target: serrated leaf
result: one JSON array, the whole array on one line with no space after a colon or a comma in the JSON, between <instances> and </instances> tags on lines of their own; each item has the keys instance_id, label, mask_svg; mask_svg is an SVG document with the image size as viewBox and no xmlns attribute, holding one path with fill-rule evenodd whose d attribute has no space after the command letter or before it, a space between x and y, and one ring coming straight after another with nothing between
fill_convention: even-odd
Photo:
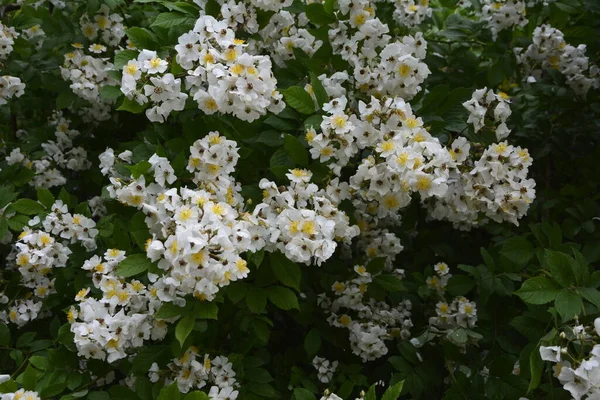
<instances>
[{"instance_id":1,"label":"serrated leaf","mask_svg":"<svg viewBox=\"0 0 600 400\"><path fill-rule=\"evenodd\" d=\"M123 95L120 86L116 86L107 85L103 86L102 86L99 93L101 98L111 101L116 99Z\"/></svg>"},{"instance_id":2,"label":"serrated leaf","mask_svg":"<svg viewBox=\"0 0 600 400\"><path fill-rule=\"evenodd\" d=\"M137 275L146 271L150 268L152 264L150 260L143 254L134 254L126 257L126 259L120 262L117 268L117 274L123 277L129 277Z\"/></svg>"},{"instance_id":3,"label":"serrated leaf","mask_svg":"<svg viewBox=\"0 0 600 400\"><path fill-rule=\"evenodd\" d=\"M145 105L141 105L135 101L129 99L125 97L124 96L123 101L119 107L116 109L119 111L125 111L130 112L136 114L142 113L145 109Z\"/></svg>"},{"instance_id":4,"label":"serrated leaf","mask_svg":"<svg viewBox=\"0 0 600 400\"><path fill-rule=\"evenodd\" d=\"M404 385L404 381L401 381L390 387L385 391L381 400L397 400L401 393Z\"/></svg>"},{"instance_id":5,"label":"serrated leaf","mask_svg":"<svg viewBox=\"0 0 600 400\"><path fill-rule=\"evenodd\" d=\"M292 161L296 164L303 166L307 166L309 161L308 151L307 150L299 139L294 136L285 133L284 140L284 148L287 154Z\"/></svg>"},{"instance_id":6,"label":"serrated leaf","mask_svg":"<svg viewBox=\"0 0 600 400\"><path fill-rule=\"evenodd\" d=\"M266 305L267 298L265 289L255 287L251 287L248 291L246 295L246 303L248 307L252 312L257 314L262 312L265 309Z\"/></svg>"},{"instance_id":7,"label":"serrated leaf","mask_svg":"<svg viewBox=\"0 0 600 400\"><path fill-rule=\"evenodd\" d=\"M529 385L528 389L528 393L538 387L540 382L543 369L543 362L541 359L539 352L539 344L532 352L529 359L530 376L531 376Z\"/></svg>"},{"instance_id":8,"label":"serrated leaf","mask_svg":"<svg viewBox=\"0 0 600 400\"><path fill-rule=\"evenodd\" d=\"M115 68L120 69L121 69L131 60L137 59L139 52L135 50L124 50L115 54L114 60L114 64Z\"/></svg>"},{"instance_id":9,"label":"serrated leaf","mask_svg":"<svg viewBox=\"0 0 600 400\"><path fill-rule=\"evenodd\" d=\"M308 333L304 340L304 348L309 357L314 357L318 352L321 346L322 341L321 340L321 335L317 329L313 328Z\"/></svg>"},{"instance_id":10,"label":"serrated leaf","mask_svg":"<svg viewBox=\"0 0 600 400\"><path fill-rule=\"evenodd\" d=\"M194 305L193 312L195 317L201 319L211 319L218 320L218 307L216 304L207 302L199 302Z\"/></svg>"},{"instance_id":11,"label":"serrated leaf","mask_svg":"<svg viewBox=\"0 0 600 400\"><path fill-rule=\"evenodd\" d=\"M181 346L183 347L185 341L192 331L195 323L195 315L188 315L179 320L176 326L175 333L176 338Z\"/></svg>"},{"instance_id":12,"label":"serrated leaf","mask_svg":"<svg viewBox=\"0 0 600 400\"><path fill-rule=\"evenodd\" d=\"M313 393L306 389L302 388L295 388L293 392L294 398L294 400L316 400L316 398Z\"/></svg>"},{"instance_id":13,"label":"serrated leaf","mask_svg":"<svg viewBox=\"0 0 600 400\"><path fill-rule=\"evenodd\" d=\"M23 198L16 201L9 206L10 211L15 211L27 215L33 215L41 213L45 211L45 207L37 201L31 199Z\"/></svg>"},{"instance_id":14,"label":"serrated leaf","mask_svg":"<svg viewBox=\"0 0 600 400\"><path fill-rule=\"evenodd\" d=\"M302 88L298 86L292 86L282 91L286 104L287 104L299 112L305 114L311 114L315 112L315 108L314 103L312 98L308 92Z\"/></svg>"},{"instance_id":15,"label":"serrated leaf","mask_svg":"<svg viewBox=\"0 0 600 400\"><path fill-rule=\"evenodd\" d=\"M329 97L326 91L321 82L318 78L316 74L311 72L310 74L311 80L311 86L317 100L318 108L321 109L325 103L329 103Z\"/></svg>"},{"instance_id":16,"label":"serrated leaf","mask_svg":"<svg viewBox=\"0 0 600 400\"><path fill-rule=\"evenodd\" d=\"M154 316L156 318L163 319L167 319L179 316L183 314L187 308L178 306L172 303L164 303L156 313Z\"/></svg>"},{"instance_id":17,"label":"serrated leaf","mask_svg":"<svg viewBox=\"0 0 600 400\"><path fill-rule=\"evenodd\" d=\"M572 319L576 316L580 314L583 309L583 303L580 295L576 292L572 290L568 289L562 289L557 295L555 299L555 307L564 322L568 321Z\"/></svg>"},{"instance_id":18,"label":"serrated leaf","mask_svg":"<svg viewBox=\"0 0 600 400\"><path fill-rule=\"evenodd\" d=\"M280 286L272 286L267 289L267 295L269 300L277 307L283 310L299 309L298 301L296 296L290 289Z\"/></svg>"},{"instance_id":19,"label":"serrated leaf","mask_svg":"<svg viewBox=\"0 0 600 400\"><path fill-rule=\"evenodd\" d=\"M520 289L515 292L525 302L532 304L545 304L553 301L561 289L555 282L543 276L536 277L531 278L524 282Z\"/></svg>"},{"instance_id":20,"label":"serrated leaf","mask_svg":"<svg viewBox=\"0 0 600 400\"><path fill-rule=\"evenodd\" d=\"M187 15L177 12L167 12L159 14L155 20L150 26L152 27L165 28L193 26L196 20L196 18L191 17Z\"/></svg>"},{"instance_id":21,"label":"serrated leaf","mask_svg":"<svg viewBox=\"0 0 600 400\"><path fill-rule=\"evenodd\" d=\"M287 286L295 289L299 291L302 274L301 270L298 264L290 260L282 254L278 252L269 254L269 264L276 278L282 283Z\"/></svg>"},{"instance_id":22,"label":"serrated leaf","mask_svg":"<svg viewBox=\"0 0 600 400\"><path fill-rule=\"evenodd\" d=\"M144 28L136 27L132 27L127 30L127 35L130 41L134 44L136 48L141 49L155 50L157 46L156 39L155 35L150 31Z\"/></svg>"}]
</instances>

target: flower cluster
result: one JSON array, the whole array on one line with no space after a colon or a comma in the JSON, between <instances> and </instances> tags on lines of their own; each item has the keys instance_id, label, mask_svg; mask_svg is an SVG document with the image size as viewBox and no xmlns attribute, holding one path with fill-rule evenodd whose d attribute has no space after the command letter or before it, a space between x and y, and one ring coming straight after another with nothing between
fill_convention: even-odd
<instances>
[{"instance_id":1,"label":"flower cluster","mask_svg":"<svg viewBox=\"0 0 600 400\"><path fill-rule=\"evenodd\" d=\"M505 139L510 134L510 130L505 123L510 116L511 112L509 101L509 96L503 92L494 93L491 89L484 88L474 91L471 99L462 104L470 113L467 123L473 123L474 131L477 132L483 128L486 124L486 117L495 124L495 134L498 141Z\"/></svg>"},{"instance_id":2,"label":"flower cluster","mask_svg":"<svg viewBox=\"0 0 600 400\"><path fill-rule=\"evenodd\" d=\"M250 41L249 45L258 49L267 49L268 53L278 66L285 66L284 60L295 59L294 49L298 49L312 57L317 50L322 46L322 41L317 39L308 31L307 27L308 21L304 13L297 16L287 11L282 10L272 16L268 23L259 33L262 39L260 42L256 41Z\"/></svg>"},{"instance_id":3,"label":"flower cluster","mask_svg":"<svg viewBox=\"0 0 600 400\"><path fill-rule=\"evenodd\" d=\"M285 107L281 95L277 90L277 81L274 77L270 58L266 56L255 56L244 51L247 46L243 40L236 39L234 31L229 28L226 23L209 16L200 16L193 30L181 36L175 49L177 53L176 60L184 68L189 70L186 83L191 95L198 104L198 108L207 114L218 112L231 114L240 119L251 122L270 111L277 114Z\"/></svg>"},{"instance_id":4,"label":"flower cluster","mask_svg":"<svg viewBox=\"0 0 600 400\"><path fill-rule=\"evenodd\" d=\"M181 393L187 393L191 390L204 388L207 384L211 385L208 395L210 400L229 399L233 400L237 398L239 392L235 389L238 385L235 378L236 374L231 363L225 356L217 356L211 359L207 353L201 358L197 348L192 346L185 351L182 357L174 359L168 366L168 370L161 370L157 364L153 363L148 374L151 381L156 382L163 377L165 386L170 384L176 382L178 388Z\"/></svg>"},{"instance_id":5,"label":"flower cluster","mask_svg":"<svg viewBox=\"0 0 600 400\"><path fill-rule=\"evenodd\" d=\"M404 339L410 337L410 329L413 325L410 318L412 305L409 300L405 300L394 306L390 306L386 301L379 301L365 296L369 284L373 281L373 277L364 266L358 265L353 268L357 277L345 282L336 281L331 288L335 297L331 301L326 294L319 295L319 304L329 315L327 319L331 326L348 329L350 342L353 353L361 357L365 362L374 360L386 354L388 350L385 341L397 337ZM403 270L397 270L392 273L397 277L402 277Z\"/></svg>"},{"instance_id":6,"label":"flower cluster","mask_svg":"<svg viewBox=\"0 0 600 400\"><path fill-rule=\"evenodd\" d=\"M7 100L8 100L14 97L20 97L24 94L24 90L26 85L22 82L20 78L8 75L3 75L5 76L0 76L0 105L7 104Z\"/></svg>"},{"instance_id":7,"label":"flower cluster","mask_svg":"<svg viewBox=\"0 0 600 400\"><path fill-rule=\"evenodd\" d=\"M41 400L41 398L37 392L33 391L27 391L23 389L20 389L15 392L5 393L0 394L0 400ZM0 375L0 382L2 381L3 375ZM10 379L10 376L6 375L8 377L6 380Z\"/></svg>"},{"instance_id":8,"label":"flower cluster","mask_svg":"<svg viewBox=\"0 0 600 400\"><path fill-rule=\"evenodd\" d=\"M481 13L484 21L486 21L492 34L493 40L496 40L500 31L507 29L514 29L515 26L524 27L528 22L526 16L526 6L524 1L520 0L483 0Z\"/></svg>"},{"instance_id":9,"label":"flower cluster","mask_svg":"<svg viewBox=\"0 0 600 400\"><path fill-rule=\"evenodd\" d=\"M88 110L93 117L93 120L102 121L110 118L110 107L108 102L100 97L100 91L103 86L110 85L115 85L119 83L108 72L114 68L112 63L107 58L97 57L85 54L82 44L75 42L73 51L69 52L64 55L64 64L60 67L62 79L71 82L70 87L76 95L89 102L91 106Z\"/></svg>"},{"instance_id":10,"label":"flower cluster","mask_svg":"<svg viewBox=\"0 0 600 400\"><path fill-rule=\"evenodd\" d=\"M93 17L91 17L86 13L81 17L80 22L81 31L86 38L91 41L98 40L107 45L113 47L115 47L119 45L126 32L126 28L123 24L123 19L119 14L113 13L111 14L108 6L103 4Z\"/></svg>"},{"instance_id":11,"label":"flower cluster","mask_svg":"<svg viewBox=\"0 0 600 400\"><path fill-rule=\"evenodd\" d=\"M311 171L300 169L293 169L286 175L292 183L287 187L278 187L275 183L263 178L258 185L263 191L263 202L256 207L252 215L258 223L254 225L251 231L254 237L258 238L268 251L279 250L291 260L296 262L308 264L314 263L320 265L332 256L337 247L337 242L350 243L353 237L357 236L359 232L358 227L350 225L348 216L342 211L337 208L343 197L329 195L327 190L319 189L317 185L310 182L312 175Z\"/></svg>"},{"instance_id":12,"label":"flower cluster","mask_svg":"<svg viewBox=\"0 0 600 400\"><path fill-rule=\"evenodd\" d=\"M187 168L196 172L196 180L201 188L197 190L184 187L179 189L167 187L177 179L167 159L156 155L149 159L155 182L147 185L144 174L126 184L123 179L111 178L110 195L123 203L143 210L146 215L146 222L152 235L147 244L147 255L153 262L158 260L158 267L165 275L151 277L161 301L184 302L183 297L190 294L204 300L212 300L220 288L235 280L245 278L249 271L245 260L240 257L240 253L250 250L255 251L260 249L251 238L250 228L254 224L247 220L249 216L241 211L241 197L237 193L240 189L230 175L238 158L235 142L227 140L214 131L204 138L199 140L190 148L191 154Z\"/></svg>"},{"instance_id":13,"label":"flower cluster","mask_svg":"<svg viewBox=\"0 0 600 400\"><path fill-rule=\"evenodd\" d=\"M146 110L146 115L150 121L163 123L172 111L180 111L184 109L188 95L181 92L181 79L175 78L173 74L169 73L162 75L168 68L168 63L160 58L155 51L142 50L136 60L130 60L123 68L123 75L121 85L121 90L130 100L134 100L141 105L151 102L152 106ZM141 89L138 89L138 85L141 85Z\"/></svg>"},{"instance_id":14,"label":"flower cluster","mask_svg":"<svg viewBox=\"0 0 600 400\"><path fill-rule=\"evenodd\" d=\"M392 42L388 26L375 17L375 4L367 0L344 0L339 2L339 19L329 31L329 38L334 52L350 63L356 88L369 94L399 96L405 99L412 99L421 89L420 85L431 72L421 59L425 59L427 44L422 34L418 33L414 36L406 36L399 40Z\"/></svg>"},{"instance_id":15,"label":"flower cluster","mask_svg":"<svg viewBox=\"0 0 600 400\"><path fill-rule=\"evenodd\" d=\"M567 343L563 346L558 345L552 346L540 346L539 351L542 360L554 363L553 370L553 376L559 380L565 390L569 392L573 399L579 400L583 398L589 400L598 398L600 394L600 344L597 344L600 333L600 318L595 318L593 327L589 327L579 324L577 326L568 328L560 334L560 338Z\"/></svg>"},{"instance_id":16,"label":"flower cluster","mask_svg":"<svg viewBox=\"0 0 600 400\"><path fill-rule=\"evenodd\" d=\"M600 69L595 65L591 63L586 55L586 45L574 46L567 44L561 31L546 24L535 28L531 45L527 49L519 48L514 49L518 62L525 65L530 76L527 78L528 82L535 82L541 78L544 70L551 69L560 71L565 77L569 86L580 96L585 96L590 89L600 87Z\"/></svg>"},{"instance_id":17,"label":"flower cluster","mask_svg":"<svg viewBox=\"0 0 600 400\"><path fill-rule=\"evenodd\" d=\"M426 19L432 17L433 10L429 5L429 0L395 0L396 8L394 11L393 16L395 20L399 25L411 27L419 25Z\"/></svg>"},{"instance_id":18,"label":"flower cluster","mask_svg":"<svg viewBox=\"0 0 600 400\"><path fill-rule=\"evenodd\" d=\"M41 144L43 150L40 159L30 160L28 155L22 153L20 148L14 148L6 159L8 165L21 164L27 168L34 168L35 174L30 184L37 188L48 188L66 184L66 179L60 169L64 169L76 171L86 170L90 168L91 163L88 159L87 151L82 146L74 147L73 140L80 135L79 131L71 128L71 120L64 117L62 111L55 111L49 121L51 126L55 127L55 131L56 141L50 140Z\"/></svg>"},{"instance_id":19,"label":"flower cluster","mask_svg":"<svg viewBox=\"0 0 600 400\"><path fill-rule=\"evenodd\" d=\"M11 54L13 50L14 40L20 35L15 28L11 27L5 25L0 22L0 59L5 59Z\"/></svg>"},{"instance_id":20,"label":"flower cluster","mask_svg":"<svg viewBox=\"0 0 600 400\"><path fill-rule=\"evenodd\" d=\"M527 178L532 159L527 150L502 142L492 145L483 152L480 158L471 165L471 161L466 158L469 154L470 144L463 138L457 138L452 145L453 153L458 157L465 158L465 162L460 170L455 171L450 177L448 193L444 198L436 198L428 202L429 216L435 219L445 219L451 221L458 227L468 228L486 223L489 219L499 222L508 221L518 226L518 220L526 214L535 196L535 180Z\"/></svg>"},{"instance_id":21,"label":"flower cluster","mask_svg":"<svg viewBox=\"0 0 600 400\"><path fill-rule=\"evenodd\" d=\"M152 319L153 315L162 302L157 298L155 289L136 280L129 282L115 275L114 271L118 264L125 259L125 252L116 249L106 251L103 258L95 256L85 262L82 268L92 273L94 287L102 292L100 299L88 296L91 288L82 288L74 299L79 302L78 307L71 307L67 316L75 336L74 341L80 356L113 362L126 357L130 349L141 347L145 341L163 339L167 332L165 321Z\"/></svg>"},{"instance_id":22,"label":"flower cluster","mask_svg":"<svg viewBox=\"0 0 600 400\"><path fill-rule=\"evenodd\" d=\"M326 359L321 357L315 356L312 361L313 367L317 370L317 374L318 378L321 383L329 383L331 380L336 370L338 365L338 361L330 361Z\"/></svg>"}]
</instances>

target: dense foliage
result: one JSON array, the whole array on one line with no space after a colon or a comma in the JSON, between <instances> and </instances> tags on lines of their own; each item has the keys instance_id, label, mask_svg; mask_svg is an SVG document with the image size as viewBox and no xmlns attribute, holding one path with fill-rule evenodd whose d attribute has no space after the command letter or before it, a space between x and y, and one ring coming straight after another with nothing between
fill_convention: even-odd
<instances>
[{"instance_id":1,"label":"dense foliage","mask_svg":"<svg viewBox=\"0 0 600 400\"><path fill-rule=\"evenodd\" d=\"M600 393L600 229L598 161L600 157L600 4L595 0L195 0L22 0L0 2L0 253L0 389L1 399L296 399L599 399Z\"/></svg>"}]
</instances>

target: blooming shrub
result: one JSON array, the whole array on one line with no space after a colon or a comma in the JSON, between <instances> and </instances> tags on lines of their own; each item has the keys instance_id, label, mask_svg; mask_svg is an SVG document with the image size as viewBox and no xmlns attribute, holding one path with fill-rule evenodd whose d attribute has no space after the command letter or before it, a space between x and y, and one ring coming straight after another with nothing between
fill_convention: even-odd
<instances>
[{"instance_id":1,"label":"blooming shrub","mask_svg":"<svg viewBox=\"0 0 600 400\"><path fill-rule=\"evenodd\" d=\"M19 0L0 3L0 253L0 395L2 400L47 399L297 399L597 399L600 395L600 254L598 158L600 154L600 6L593 0L277 0L105 0Z\"/></svg>"}]
</instances>

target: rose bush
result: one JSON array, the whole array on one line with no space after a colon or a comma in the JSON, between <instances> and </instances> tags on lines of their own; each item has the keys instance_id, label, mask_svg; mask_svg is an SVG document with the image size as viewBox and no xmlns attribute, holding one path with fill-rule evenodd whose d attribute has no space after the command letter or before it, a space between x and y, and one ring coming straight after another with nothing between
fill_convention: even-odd
<instances>
[{"instance_id":1,"label":"rose bush","mask_svg":"<svg viewBox=\"0 0 600 400\"><path fill-rule=\"evenodd\" d=\"M296 399L596 399L600 394L600 254L598 158L600 154L600 72L599 5L594 0L277 0L105 0L19 0L0 4L0 152L0 249L4 263L0 275L0 385L1 399Z\"/></svg>"}]
</instances>

